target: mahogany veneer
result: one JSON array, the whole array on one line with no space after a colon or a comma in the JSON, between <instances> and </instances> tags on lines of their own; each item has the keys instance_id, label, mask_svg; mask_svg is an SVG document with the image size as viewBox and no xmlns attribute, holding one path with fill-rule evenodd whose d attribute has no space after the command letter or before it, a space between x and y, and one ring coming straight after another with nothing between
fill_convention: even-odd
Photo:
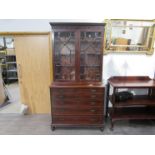
<instances>
[{"instance_id":1,"label":"mahogany veneer","mask_svg":"<svg viewBox=\"0 0 155 155\"><path fill-rule=\"evenodd\" d=\"M52 86L51 89L51 93L52 99L51 104L52 102L52 125L53 129L58 126L59 127L65 127L70 126L75 127L73 126L85 127L83 126L99 127L103 130L104 120L104 86L98 88L91 86L85 85L85 88L82 84L81 89L79 85L76 87L75 85L70 88L70 86L65 88L61 89L61 86L57 86L56 88Z\"/></svg>"},{"instance_id":2,"label":"mahogany veneer","mask_svg":"<svg viewBox=\"0 0 155 155\"><path fill-rule=\"evenodd\" d=\"M88 127L86 126L95 127L99 127L103 131L104 119L104 90L105 88L102 82L102 70L103 48L104 28L104 24L100 23L51 23L52 28L53 44L53 59L54 81L50 87L51 95L51 100L52 122L51 126L53 131L57 127Z\"/></svg>"}]
</instances>

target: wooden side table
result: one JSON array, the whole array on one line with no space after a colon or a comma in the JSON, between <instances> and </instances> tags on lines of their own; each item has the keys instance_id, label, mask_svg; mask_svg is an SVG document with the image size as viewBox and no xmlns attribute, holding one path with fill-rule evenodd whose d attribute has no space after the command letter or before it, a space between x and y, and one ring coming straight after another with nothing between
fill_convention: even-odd
<instances>
[{"instance_id":1,"label":"wooden side table","mask_svg":"<svg viewBox=\"0 0 155 155\"><path fill-rule=\"evenodd\" d=\"M138 76L118 77L114 76L116 77L111 77L108 81L107 105L106 106L108 110L109 102L109 100L112 104L112 108L109 110L108 111L110 117L111 123L111 128L112 130L114 126L114 122L120 120L138 120L151 119L155 119L155 96L153 92L154 92L155 86L155 81L146 76ZM147 89L147 94L145 95L134 95L132 99L129 99L125 101L116 101L116 93L121 91L121 89L126 89L130 90L135 89ZM111 88L113 88L112 95L108 95L111 93L109 93Z\"/></svg>"}]
</instances>

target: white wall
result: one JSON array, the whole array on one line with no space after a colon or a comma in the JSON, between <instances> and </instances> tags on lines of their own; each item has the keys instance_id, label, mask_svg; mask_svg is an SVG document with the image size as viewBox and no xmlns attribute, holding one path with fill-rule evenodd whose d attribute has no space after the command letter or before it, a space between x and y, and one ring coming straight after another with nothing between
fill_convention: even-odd
<instances>
[{"instance_id":1,"label":"white wall","mask_svg":"<svg viewBox=\"0 0 155 155\"><path fill-rule=\"evenodd\" d=\"M46 19L0 19L0 31L7 31L5 32L10 31L8 32L13 31L49 31L51 30L49 22L103 22L103 19L102 21L96 20L77 20L71 19L61 20L57 19L59 20L54 19L56 20Z\"/></svg>"},{"instance_id":2,"label":"white wall","mask_svg":"<svg viewBox=\"0 0 155 155\"><path fill-rule=\"evenodd\" d=\"M109 77L114 76L126 76L126 75L130 76L139 75L145 76L149 76L152 78L153 78L155 69L155 52L154 54L150 56L151 55L139 54L111 54L104 56L104 66L103 68L104 78L106 81Z\"/></svg>"},{"instance_id":3,"label":"white wall","mask_svg":"<svg viewBox=\"0 0 155 155\"><path fill-rule=\"evenodd\" d=\"M8 19L6 20L0 20L0 31L4 31L8 32L13 31L50 31L50 26L48 20L35 20L27 19L29 20L19 19L21 20L15 19Z\"/></svg>"},{"instance_id":4,"label":"white wall","mask_svg":"<svg viewBox=\"0 0 155 155\"><path fill-rule=\"evenodd\" d=\"M155 54L151 56L148 56L144 54L109 54L104 56L104 60L103 75L104 80L107 80L110 76L119 75L144 75L146 76L147 75L151 77L152 78L154 74L155 68ZM50 31L50 27L49 22L59 21L64 22L70 22L68 21L75 22L80 22L81 20L41 20L43 19L37 20L15 20L9 19L11 20L0 20L0 31L46 31ZM83 23L84 22L88 22L91 20L82 20ZM101 21L90 21L93 22L103 22Z\"/></svg>"}]
</instances>

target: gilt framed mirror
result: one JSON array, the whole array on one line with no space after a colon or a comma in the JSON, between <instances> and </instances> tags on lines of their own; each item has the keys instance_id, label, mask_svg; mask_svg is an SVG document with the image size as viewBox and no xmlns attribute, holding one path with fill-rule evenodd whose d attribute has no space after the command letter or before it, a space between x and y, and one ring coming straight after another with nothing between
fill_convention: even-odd
<instances>
[{"instance_id":1,"label":"gilt framed mirror","mask_svg":"<svg viewBox=\"0 0 155 155\"><path fill-rule=\"evenodd\" d=\"M106 24L105 30L104 47L104 52L105 54L110 53L140 53L153 54L154 50L155 30L155 20L139 20L119 19L112 19L110 20L105 20Z\"/></svg>"}]
</instances>

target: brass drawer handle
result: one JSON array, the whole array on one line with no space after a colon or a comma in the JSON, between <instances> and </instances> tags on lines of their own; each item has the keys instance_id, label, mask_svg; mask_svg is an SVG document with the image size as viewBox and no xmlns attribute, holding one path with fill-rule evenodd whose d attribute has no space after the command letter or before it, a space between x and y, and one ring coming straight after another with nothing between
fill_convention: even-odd
<instances>
[{"instance_id":1,"label":"brass drawer handle","mask_svg":"<svg viewBox=\"0 0 155 155\"><path fill-rule=\"evenodd\" d=\"M98 90L92 89L91 92L96 92Z\"/></svg>"},{"instance_id":2,"label":"brass drawer handle","mask_svg":"<svg viewBox=\"0 0 155 155\"><path fill-rule=\"evenodd\" d=\"M97 119L93 118L94 119L90 119L90 121L97 121Z\"/></svg>"},{"instance_id":3,"label":"brass drawer handle","mask_svg":"<svg viewBox=\"0 0 155 155\"><path fill-rule=\"evenodd\" d=\"M61 99L65 97L63 96L59 96L60 99L61 97Z\"/></svg>"},{"instance_id":4,"label":"brass drawer handle","mask_svg":"<svg viewBox=\"0 0 155 155\"><path fill-rule=\"evenodd\" d=\"M97 110L92 109L89 111L94 112Z\"/></svg>"},{"instance_id":5,"label":"brass drawer handle","mask_svg":"<svg viewBox=\"0 0 155 155\"><path fill-rule=\"evenodd\" d=\"M96 103L95 102L91 102L91 105L95 105Z\"/></svg>"}]
</instances>

